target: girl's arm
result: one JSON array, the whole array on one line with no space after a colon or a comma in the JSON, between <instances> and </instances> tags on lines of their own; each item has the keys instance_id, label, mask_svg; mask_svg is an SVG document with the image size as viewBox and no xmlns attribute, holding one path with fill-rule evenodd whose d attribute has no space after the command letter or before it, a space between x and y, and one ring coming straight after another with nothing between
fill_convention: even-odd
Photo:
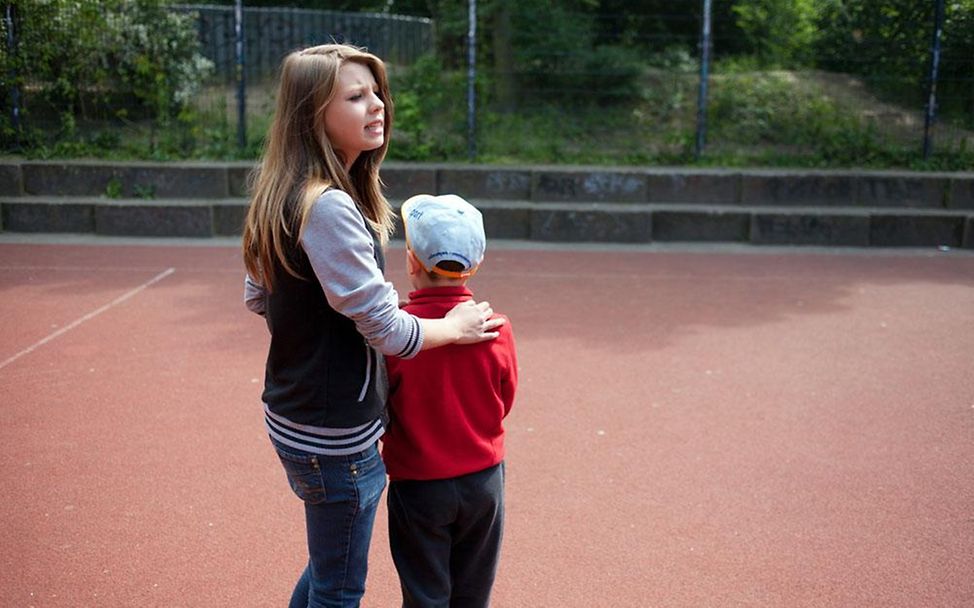
<instances>
[{"instance_id":1,"label":"girl's arm","mask_svg":"<svg viewBox=\"0 0 974 608\"><path fill-rule=\"evenodd\" d=\"M245 277L244 302L249 311L262 316L266 314L266 299L267 293L263 286L254 279L247 273Z\"/></svg>"},{"instance_id":2,"label":"girl's arm","mask_svg":"<svg viewBox=\"0 0 974 608\"><path fill-rule=\"evenodd\" d=\"M319 198L310 210L301 238L301 242L330 306L353 321L366 340L384 354L405 358L414 357L420 350L456 342L469 343L495 338L497 323L487 321L490 314L489 304L462 303L441 320L422 320L401 310L398 305L398 295L390 282L386 281L375 261L372 237L361 214L350 197L340 190L330 189Z\"/></svg>"}]
</instances>

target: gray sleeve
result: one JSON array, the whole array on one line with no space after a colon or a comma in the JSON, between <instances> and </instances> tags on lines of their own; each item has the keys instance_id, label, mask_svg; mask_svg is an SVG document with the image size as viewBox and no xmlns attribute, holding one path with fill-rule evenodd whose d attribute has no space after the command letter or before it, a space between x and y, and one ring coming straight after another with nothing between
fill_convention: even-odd
<instances>
[{"instance_id":1,"label":"gray sleeve","mask_svg":"<svg viewBox=\"0 0 974 608\"><path fill-rule=\"evenodd\" d=\"M384 354L404 358L411 358L421 350L423 339L421 326L415 317L401 310L398 305L398 296L391 283L385 280L375 260L373 239L363 217L350 197L344 192L332 189L326 192L314 203L304 226L301 242L330 306L354 322L358 330L370 344Z\"/></svg>"},{"instance_id":2,"label":"gray sleeve","mask_svg":"<svg viewBox=\"0 0 974 608\"><path fill-rule=\"evenodd\" d=\"M266 291L263 286L251 277L249 273L245 276L244 287L244 303L248 310L262 316L266 314Z\"/></svg>"}]
</instances>

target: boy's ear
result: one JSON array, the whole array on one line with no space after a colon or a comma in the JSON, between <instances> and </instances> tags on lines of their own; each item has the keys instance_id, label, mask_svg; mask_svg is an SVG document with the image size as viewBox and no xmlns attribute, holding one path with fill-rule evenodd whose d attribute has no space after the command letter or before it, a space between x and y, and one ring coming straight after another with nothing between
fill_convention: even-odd
<instances>
[{"instance_id":1,"label":"boy's ear","mask_svg":"<svg viewBox=\"0 0 974 608\"><path fill-rule=\"evenodd\" d=\"M422 266L411 249L406 248L407 269L407 273L412 276L424 271Z\"/></svg>"}]
</instances>

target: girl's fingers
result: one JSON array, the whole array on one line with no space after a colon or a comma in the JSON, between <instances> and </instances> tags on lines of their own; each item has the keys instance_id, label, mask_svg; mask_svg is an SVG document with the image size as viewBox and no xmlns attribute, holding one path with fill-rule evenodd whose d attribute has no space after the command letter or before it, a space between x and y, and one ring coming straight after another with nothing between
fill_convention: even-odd
<instances>
[{"instance_id":1,"label":"girl's fingers","mask_svg":"<svg viewBox=\"0 0 974 608\"><path fill-rule=\"evenodd\" d=\"M490 332L498 328L506 323L506 319L499 317L488 320L484 325L483 332Z\"/></svg>"}]
</instances>

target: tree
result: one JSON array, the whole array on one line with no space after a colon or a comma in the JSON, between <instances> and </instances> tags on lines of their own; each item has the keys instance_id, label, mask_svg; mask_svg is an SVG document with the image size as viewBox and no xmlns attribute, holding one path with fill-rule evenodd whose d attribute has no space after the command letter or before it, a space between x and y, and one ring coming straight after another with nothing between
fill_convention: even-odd
<instances>
[{"instance_id":1,"label":"tree","mask_svg":"<svg viewBox=\"0 0 974 608\"><path fill-rule=\"evenodd\" d=\"M172 11L165 0L22 0L17 3L17 45L14 53L1 56L4 74L15 73L19 85L28 82L42 92L52 106L64 109L67 114L85 117L119 98L132 98L159 118L172 117L189 101L212 65L199 54L199 45L192 17Z\"/></svg>"},{"instance_id":2,"label":"tree","mask_svg":"<svg viewBox=\"0 0 974 608\"><path fill-rule=\"evenodd\" d=\"M732 7L738 29L742 32L748 50L766 65L788 67L808 65L812 62L818 35L819 12L822 6L821 0L739 0Z\"/></svg>"},{"instance_id":3,"label":"tree","mask_svg":"<svg viewBox=\"0 0 974 608\"><path fill-rule=\"evenodd\" d=\"M907 100L918 101L925 96L931 42L934 24L935 3L910 0L829 0L823 7L820 23L823 33L817 48L819 66L830 70L863 75L874 85L891 93L905 92ZM974 0L947 1L942 42L942 57L941 74L948 90L952 89L970 103L974 96L969 83L974 73L972 62L974 55Z\"/></svg>"}]
</instances>

